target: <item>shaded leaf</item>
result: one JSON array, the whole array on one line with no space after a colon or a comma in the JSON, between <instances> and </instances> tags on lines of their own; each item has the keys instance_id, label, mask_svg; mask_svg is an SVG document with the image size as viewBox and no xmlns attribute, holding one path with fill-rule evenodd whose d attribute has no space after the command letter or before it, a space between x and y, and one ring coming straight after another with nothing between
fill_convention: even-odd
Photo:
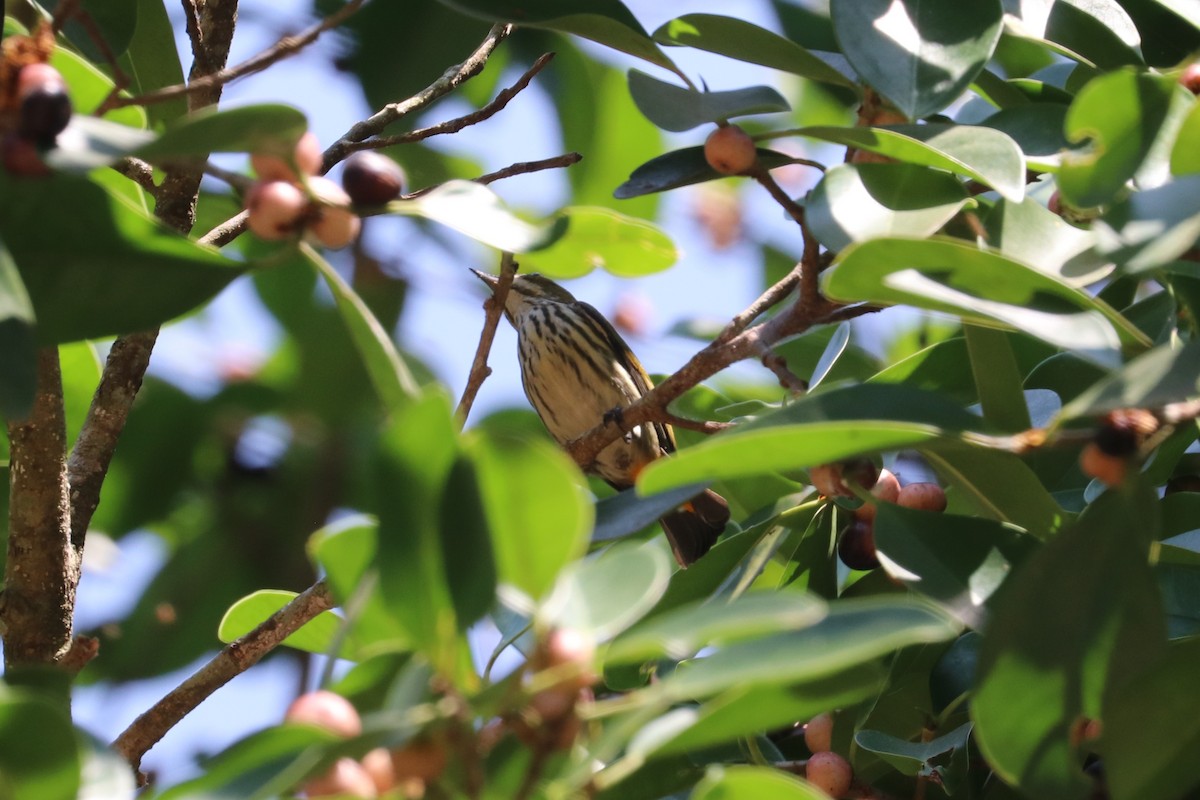
<instances>
[{"instance_id":1,"label":"shaded leaf","mask_svg":"<svg viewBox=\"0 0 1200 800\"><path fill-rule=\"evenodd\" d=\"M6 247L0 241L0 415L10 421L24 419L31 412L37 384L37 358L35 336L35 319L33 307L17 268Z\"/></svg>"},{"instance_id":2,"label":"shaded leaf","mask_svg":"<svg viewBox=\"0 0 1200 800\"><path fill-rule=\"evenodd\" d=\"M293 107L279 104L260 104L225 110L207 110L194 112L176 122L153 141L138 148L134 154L153 163L185 158L205 158L212 152L269 152L290 158L296 142L308 127L304 113Z\"/></svg>"},{"instance_id":3,"label":"shaded leaf","mask_svg":"<svg viewBox=\"0 0 1200 800\"><path fill-rule=\"evenodd\" d=\"M80 773L81 761L74 730L68 717L48 700L0 685L0 773L4 778L5 800L75 800L80 787Z\"/></svg>"},{"instance_id":4,"label":"shaded leaf","mask_svg":"<svg viewBox=\"0 0 1200 800\"><path fill-rule=\"evenodd\" d=\"M628 179L614 190L613 196L618 199L627 199L712 180L729 177L718 172L709 165L704 155L704 148L700 146L671 151L646 162L633 171ZM757 156L760 166L770 169L792 163L792 157L758 147Z\"/></svg>"},{"instance_id":5,"label":"shaded leaf","mask_svg":"<svg viewBox=\"0 0 1200 800\"><path fill-rule=\"evenodd\" d=\"M1113 206L1104 216L1093 223L1098 250L1121 265L1125 273L1135 274L1164 266L1193 248L1200 237L1200 175L1189 175L1158 187L1132 193L1129 197Z\"/></svg>"},{"instance_id":6,"label":"shaded leaf","mask_svg":"<svg viewBox=\"0 0 1200 800\"><path fill-rule=\"evenodd\" d=\"M740 766L711 766L690 796L690 800L759 800L770 797L774 800L827 800L828 796L824 792L802 780L770 767Z\"/></svg>"},{"instance_id":7,"label":"shaded leaf","mask_svg":"<svg viewBox=\"0 0 1200 800\"><path fill-rule=\"evenodd\" d=\"M592 543L606 542L633 534L656 522L660 517L696 496L705 487L697 485L681 487L664 493L640 497L636 491L621 491L596 503L595 508L595 523L591 538Z\"/></svg>"},{"instance_id":8,"label":"shaded leaf","mask_svg":"<svg viewBox=\"0 0 1200 800\"><path fill-rule=\"evenodd\" d=\"M597 641L606 641L632 625L652 608L665 591L671 570L668 557L662 549L651 545L617 545L588 559L568 567L560 573L556 586L539 611L539 618L551 626L575 629L589 634Z\"/></svg>"},{"instance_id":9,"label":"shaded leaf","mask_svg":"<svg viewBox=\"0 0 1200 800\"><path fill-rule=\"evenodd\" d=\"M1195 397L1200 390L1200 342L1192 341L1179 346L1165 344L1148 351L1088 388L1064 406L1058 416L1059 422L1087 416L1099 416L1116 409L1134 407L1155 409L1169 403Z\"/></svg>"},{"instance_id":10,"label":"shaded leaf","mask_svg":"<svg viewBox=\"0 0 1200 800\"><path fill-rule=\"evenodd\" d=\"M788 111L791 107L778 91L768 86L759 86L727 91L698 91L662 81L635 69L629 71L629 91L640 111L660 128L674 132L686 131L704 124L739 116Z\"/></svg>"}]
</instances>

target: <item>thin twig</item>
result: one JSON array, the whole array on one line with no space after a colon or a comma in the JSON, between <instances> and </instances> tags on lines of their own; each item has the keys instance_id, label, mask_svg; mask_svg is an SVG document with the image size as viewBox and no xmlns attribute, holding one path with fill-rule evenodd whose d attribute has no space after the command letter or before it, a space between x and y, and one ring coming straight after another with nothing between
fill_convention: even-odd
<instances>
[{"instance_id":1,"label":"thin twig","mask_svg":"<svg viewBox=\"0 0 1200 800\"><path fill-rule=\"evenodd\" d=\"M259 72L281 60L295 54L313 42L323 33L339 25L359 10L366 0L351 0L337 11L298 35L283 37L274 45L240 64L219 70L182 84L172 86L128 98L117 97L108 99L96 113L100 115L109 110L131 105L146 106L227 84L235 79ZM189 18L189 34L192 30L192 20Z\"/></svg>"},{"instance_id":2,"label":"thin twig","mask_svg":"<svg viewBox=\"0 0 1200 800\"><path fill-rule=\"evenodd\" d=\"M717 338L718 341L727 340L740 333L751 323L768 309L776 305L794 289L799 282L801 269L799 262L795 267L783 278L770 287L748 307L734 317Z\"/></svg>"},{"instance_id":3,"label":"thin twig","mask_svg":"<svg viewBox=\"0 0 1200 800\"><path fill-rule=\"evenodd\" d=\"M805 394L808 390L808 383L795 374L789 369L786 359L769 346L764 345L760 360L763 365L777 376L781 387L789 390L794 395Z\"/></svg>"},{"instance_id":4,"label":"thin twig","mask_svg":"<svg viewBox=\"0 0 1200 800\"><path fill-rule=\"evenodd\" d=\"M703 420L694 420L686 418L667 412L663 414L663 420L674 427L694 431L708 435L719 433L734 427L733 423Z\"/></svg>"},{"instance_id":5,"label":"thin twig","mask_svg":"<svg viewBox=\"0 0 1200 800\"><path fill-rule=\"evenodd\" d=\"M370 117L355 124L336 142L325 150L323 172L346 157L356 143L378 135L391 124L412 113L422 110L438 99L450 93L463 83L480 73L497 46L510 34L512 27L508 25L494 25L484 40L466 60L445 70L439 78L423 90L405 100L386 105Z\"/></svg>"},{"instance_id":6,"label":"thin twig","mask_svg":"<svg viewBox=\"0 0 1200 800\"><path fill-rule=\"evenodd\" d=\"M133 157L125 157L113 164L112 169L131 180L152 196L156 193L158 186L154 183L153 168L146 162Z\"/></svg>"},{"instance_id":7,"label":"thin twig","mask_svg":"<svg viewBox=\"0 0 1200 800\"><path fill-rule=\"evenodd\" d=\"M475 182L486 185L499 180L519 175L532 173L549 169L568 167L580 161L582 157L579 153L571 152L562 155L530 162L518 162L495 172L489 173L474 179Z\"/></svg>"},{"instance_id":8,"label":"thin twig","mask_svg":"<svg viewBox=\"0 0 1200 800\"><path fill-rule=\"evenodd\" d=\"M539 57L531 67L511 86L499 92L491 102L474 112L429 126L404 133L383 137L378 137L347 144L348 150L352 151L381 148L424 140L437 135L455 133L486 120L505 108L511 100L528 86L531 81L544 67L554 57L554 53L547 53Z\"/></svg>"},{"instance_id":9,"label":"thin twig","mask_svg":"<svg viewBox=\"0 0 1200 800\"><path fill-rule=\"evenodd\" d=\"M456 417L460 427L464 425L469 414L475 398L482 384L491 373L487 360L510 287L518 267L511 253L502 253L500 273L496 287L484 304L485 320L465 389L456 411Z\"/></svg>"},{"instance_id":10,"label":"thin twig","mask_svg":"<svg viewBox=\"0 0 1200 800\"><path fill-rule=\"evenodd\" d=\"M208 244L220 248L230 243L245 231L247 227L248 212L244 210L216 226L197 240L201 243Z\"/></svg>"},{"instance_id":11,"label":"thin twig","mask_svg":"<svg viewBox=\"0 0 1200 800\"><path fill-rule=\"evenodd\" d=\"M175 725L218 689L262 659L290 635L321 613L332 608L335 602L323 580L314 584L250 632L226 646L219 654L139 717L113 742L112 746L135 770L139 768L143 756Z\"/></svg>"}]
</instances>

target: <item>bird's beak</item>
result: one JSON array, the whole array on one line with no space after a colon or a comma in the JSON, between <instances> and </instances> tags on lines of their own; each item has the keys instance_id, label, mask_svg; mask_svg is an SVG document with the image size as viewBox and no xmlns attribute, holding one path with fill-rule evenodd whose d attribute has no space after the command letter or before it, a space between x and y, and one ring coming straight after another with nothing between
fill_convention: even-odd
<instances>
[{"instance_id":1,"label":"bird's beak","mask_svg":"<svg viewBox=\"0 0 1200 800\"><path fill-rule=\"evenodd\" d=\"M482 281L493 291L495 290L498 283L498 277L475 269L470 269L470 271L478 277Z\"/></svg>"}]
</instances>

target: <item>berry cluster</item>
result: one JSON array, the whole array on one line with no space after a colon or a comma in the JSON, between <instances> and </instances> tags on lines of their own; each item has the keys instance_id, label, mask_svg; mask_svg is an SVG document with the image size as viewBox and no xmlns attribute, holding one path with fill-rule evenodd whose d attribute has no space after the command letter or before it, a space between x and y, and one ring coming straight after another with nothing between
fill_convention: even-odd
<instances>
[{"instance_id":1,"label":"berry cluster","mask_svg":"<svg viewBox=\"0 0 1200 800\"><path fill-rule=\"evenodd\" d=\"M805 744L812 753L805 765L805 778L833 798L844 797L849 791L853 782L853 769L850 763L838 753L832 751L832 735L834 719L831 713L825 712L813 717L803 728Z\"/></svg>"},{"instance_id":2,"label":"berry cluster","mask_svg":"<svg viewBox=\"0 0 1200 800\"><path fill-rule=\"evenodd\" d=\"M377 798L397 790L405 797L421 797L427 783L439 777L447 765L446 747L434 739L418 739L392 750L381 747L369 751L359 760L347 757L340 758L324 773L306 782L302 791L309 797L329 797ZM305 694L295 700L285 713L285 721L319 727L346 739L362 734L361 718L353 705L338 694L323 690Z\"/></svg>"},{"instance_id":3,"label":"berry cluster","mask_svg":"<svg viewBox=\"0 0 1200 800\"><path fill-rule=\"evenodd\" d=\"M570 749L582 728L582 722L576 711L578 704L591 698L591 688L598 678L592 668L595 644L584 634L575 630L559 629L549 632L530 656L526 671L527 687L538 687L530 696L525 708L492 722L484 730L489 734L482 743L482 749L489 749L510 730L524 744L531 749L549 752Z\"/></svg>"},{"instance_id":4,"label":"berry cluster","mask_svg":"<svg viewBox=\"0 0 1200 800\"><path fill-rule=\"evenodd\" d=\"M314 135L310 131L300 138L292 154L292 163L272 153L256 153L251 156L251 165L259 179L245 195L249 229L264 240L283 240L307 233L324 247L335 249L347 246L357 237L361 229L361 220L351 207L381 205L399 196L403 186L403 174L394 162L376 153L360 153L348 160L343 177L344 189L328 178L317 175L322 166L322 153Z\"/></svg>"},{"instance_id":5,"label":"berry cluster","mask_svg":"<svg viewBox=\"0 0 1200 800\"><path fill-rule=\"evenodd\" d=\"M60 73L47 63L39 61L24 65L16 72L15 85L10 90L17 109L15 128L5 133L0 148L5 169L11 174L21 176L41 176L50 172L41 159L40 151L53 146L58 136L69 124L72 114L72 104L64 81Z\"/></svg>"}]
</instances>

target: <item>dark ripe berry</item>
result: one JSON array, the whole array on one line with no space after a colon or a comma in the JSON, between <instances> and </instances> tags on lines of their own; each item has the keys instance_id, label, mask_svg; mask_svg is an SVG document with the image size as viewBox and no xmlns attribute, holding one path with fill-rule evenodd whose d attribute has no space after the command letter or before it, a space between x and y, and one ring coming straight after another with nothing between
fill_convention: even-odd
<instances>
[{"instance_id":1,"label":"dark ripe berry","mask_svg":"<svg viewBox=\"0 0 1200 800\"><path fill-rule=\"evenodd\" d=\"M1103 453L1121 458L1132 456L1147 436L1158 428L1158 421L1150 412L1139 409L1118 409L1108 414L1095 435L1094 441Z\"/></svg>"},{"instance_id":2,"label":"dark ripe berry","mask_svg":"<svg viewBox=\"0 0 1200 800\"><path fill-rule=\"evenodd\" d=\"M725 125L718 128L709 135L704 146L704 155L709 165L717 172L727 175L739 174L748 170L756 164L757 156L756 148L753 139L736 125Z\"/></svg>"},{"instance_id":3,"label":"dark ripe berry","mask_svg":"<svg viewBox=\"0 0 1200 800\"><path fill-rule=\"evenodd\" d=\"M21 101L18 125L18 135L44 146L51 145L59 133L65 129L70 121L72 113L72 104L63 84L48 83L27 93Z\"/></svg>"},{"instance_id":4,"label":"dark ripe berry","mask_svg":"<svg viewBox=\"0 0 1200 800\"><path fill-rule=\"evenodd\" d=\"M41 158L36 146L33 142L14 133L6 134L0 144L0 152L5 170L11 175L23 177L35 177L48 175L50 171Z\"/></svg>"},{"instance_id":5,"label":"dark ripe berry","mask_svg":"<svg viewBox=\"0 0 1200 800\"><path fill-rule=\"evenodd\" d=\"M395 161L379 153L364 150L355 154L346 160L342 177L342 185L355 205L368 206L383 205L399 197L403 190L405 179L404 172Z\"/></svg>"},{"instance_id":6,"label":"dark ripe berry","mask_svg":"<svg viewBox=\"0 0 1200 800\"><path fill-rule=\"evenodd\" d=\"M838 556L845 565L852 569L866 571L874 569L880 566L876 551L873 527L873 523L859 519L855 519L841 532L838 543Z\"/></svg>"},{"instance_id":7,"label":"dark ripe berry","mask_svg":"<svg viewBox=\"0 0 1200 800\"><path fill-rule=\"evenodd\" d=\"M843 482L847 484L851 482L870 492L876 484L880 474L879 468L870 458L857 458L843 462Z\"/></svg>"}]
</instances>

